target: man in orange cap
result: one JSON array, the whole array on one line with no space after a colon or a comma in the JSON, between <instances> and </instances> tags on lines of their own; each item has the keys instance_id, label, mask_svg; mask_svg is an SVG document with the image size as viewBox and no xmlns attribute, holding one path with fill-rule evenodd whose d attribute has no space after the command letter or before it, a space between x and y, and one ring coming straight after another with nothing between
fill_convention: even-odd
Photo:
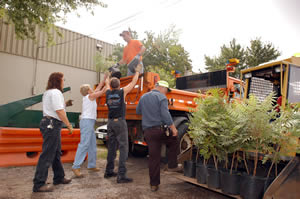
<instances>
[{"instance_id":1,"label":"man in orange cap","mask_svg":"<svg viewBox=\"0 0 300 199\"><path fill-rule=\"evenodd\" d=\"M142 56L144 53L146 49L143 45L139 40L133 40L129 31L124 31L119 35L127 42L127 46L125 46L123 53L123 57L118 64L123 65L123 64L127 64L128 65L127 76L131 76L135 74L135 67L139 64L141 64L142 66L141 74L142 73L144 72L143 62L142 64Z\"/></svg>"}]
</instances>

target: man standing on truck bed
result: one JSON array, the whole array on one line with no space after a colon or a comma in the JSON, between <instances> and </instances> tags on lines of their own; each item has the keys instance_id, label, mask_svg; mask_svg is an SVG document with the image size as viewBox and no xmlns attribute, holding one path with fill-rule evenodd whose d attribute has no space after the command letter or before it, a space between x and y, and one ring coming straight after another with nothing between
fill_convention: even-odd
<instances>
[{"instance_id":1,"label":"man standing on truck bed","mask_svg":"<svg viewBox=\"0 0 300 199\"><path fill-rule=\"evenodd\" d=\"M127 64L128 66L127 72L127 76L131 76L135 74L134 68L137 64L141 64L142 66L141 72L139 73L143 73L144 72L142 60L142 56L144 53L146 49L143 45L139 40L133 40L129 31L123 31L120 35L127 43L123 51L123 57L119 62L118 64L120 65ZM135 66L131 67L131 64L134 64Z\"/></svg>"},{"instance_id":2,"label":"man standing on truck bed","mask_svg":"<svg viewBox=\"0 0 300 199\"><path fill-rule=\"evenodd\" d=\"M158 81L155 86L153 90L147 93L142 96L136 109L136 113L142 116L142 126L144 133L145 139L148 145L149 153L149 170L151 191L157 191L159 187L160 181L160 170L161 148L162 142L165 142L168 148L168 165L169 171L179 171L180 169L178 166L177 158L178 150L177 130L174 124L168 108L168 101L165 95L170 92L169 85L166 81ZM163 128L164 125L166 125L170 128L171 132L167 131L167 133Z\"/></svg>"},{"instance_id":3,"label":"man standing on truck bed","mask_svg":"<svg viewBox=\"0 0 300 199\"><path fill-rule=\"evenodd\" d=\"M131 82L125 87L120 89L120 80L115 77L111 78L110 83L111 91L110 89L106 91L106 103L108 107L108 122L107 126L108 130L108 150L106 170L103 178L108 178L117 176L117 183L128 183L134 181L126 176L126 161L128 157L128 133L127 124L125 118L125 113L126 107L125 100L126 96L134 87L139 78L139 74L142 68L142 67L139 63L135 70L136 71ZM119 152L120 150L119 163L118 174L114 173L114 161L116 157L116 152L119 145ZM110 87L107 85L108 89ZM108 81L105 82L108 84Z\"/></svg>"}]
</instances>

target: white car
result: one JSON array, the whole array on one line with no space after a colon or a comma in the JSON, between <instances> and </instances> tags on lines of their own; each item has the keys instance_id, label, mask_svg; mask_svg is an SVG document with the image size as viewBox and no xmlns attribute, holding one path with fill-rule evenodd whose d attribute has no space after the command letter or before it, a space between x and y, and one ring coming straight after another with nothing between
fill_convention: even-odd
<instances>
[{"instance_id":1,"label":"white car","mask_svg":"<svg viewBox=\"0 0 300 199\"><path fill-rule=\"evenodd\" d=\"M107 141L107 125L103 125L101 126L97 128L96 128L95 132L96 136L96 138L101 140L105 142Z\"/></svg>"}]
</instances>

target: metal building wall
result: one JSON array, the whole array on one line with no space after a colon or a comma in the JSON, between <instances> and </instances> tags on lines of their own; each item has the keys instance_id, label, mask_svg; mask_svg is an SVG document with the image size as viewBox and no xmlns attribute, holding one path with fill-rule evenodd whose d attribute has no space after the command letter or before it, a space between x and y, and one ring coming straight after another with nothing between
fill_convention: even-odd
<instances>
[{"instance_id":1,"label":"metal building wall","mask_svg":"<svg viewBox=\"0 0 300 199\"><path fill-rule=\"evenodd\" d=\"M47 38L46 33L40 32L37 28L36 34L37 42L33 42L32 40L18 40L14 32L14 25L9 25L5 24L1 19L0 22L0 52L4 52L7 53L26 57L54 63L59 64L71 66L83 69L95 71L95 67L94 58L96 54L97 50L96 45L98 44L102 45L102 50L101 52L104 57L106 57L113 53L113 45L78 33L62 28L58 27L60 33L62 33L62 37L58 36L54 29L52 31L54 35L54 40L56 45L48 47L46 44Z\"/></svg>"}]
</instances>

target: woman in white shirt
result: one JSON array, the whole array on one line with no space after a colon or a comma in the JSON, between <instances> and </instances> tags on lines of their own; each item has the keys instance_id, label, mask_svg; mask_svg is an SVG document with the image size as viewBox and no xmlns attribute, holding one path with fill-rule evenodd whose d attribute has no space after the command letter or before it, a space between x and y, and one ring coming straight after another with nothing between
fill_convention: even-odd
<instances>
[{"instance_id":1,"label":"woman in white shirt","mask_svg":"<svg viewBox=\"0 0 300 199\"><path fill-rule=\"evenodd\" d=\"M83 96L82 109L80 124L80 134L81 138L77 150L74 162L72 168L72 170L76 177L83 177L80 171L80 167L83 162L88 152L88 170L93 171L99 171L100 169L96 167L97 148L96 141L96 137L94 131L94 127L97 115L97 106L96 99L101 96L106 92L106 86L102 87L107 76L106 74L104 81L101 82L93 92L89 84L83 84L80 88L80 92Z\"/></svg>"},{"instance_id":2,"label":"woman in white shirt","mask_svg":"<svg viewBox=\"0 0 300 199\"><path fill-rule=\"evenodd\" d=\"M71 182L71 179L66 179L62 163L61 162L61 130L63 123L64 123L72 134L73 129L66 115L64 98L62 92L64 84L64 77L63 73L55 72L50 75L45 93L44 92L42 101L43 105L43 117L40 123L40 130L43 137L43 141L42 152L39 158L33 182L34 181L33 192L49 192L53 191L53 187L45 183L47 179L48 173L48 169L51 165L54 173L53 182L54 185L63 184L67 184Z\"/></svg>"}]
</instances>

